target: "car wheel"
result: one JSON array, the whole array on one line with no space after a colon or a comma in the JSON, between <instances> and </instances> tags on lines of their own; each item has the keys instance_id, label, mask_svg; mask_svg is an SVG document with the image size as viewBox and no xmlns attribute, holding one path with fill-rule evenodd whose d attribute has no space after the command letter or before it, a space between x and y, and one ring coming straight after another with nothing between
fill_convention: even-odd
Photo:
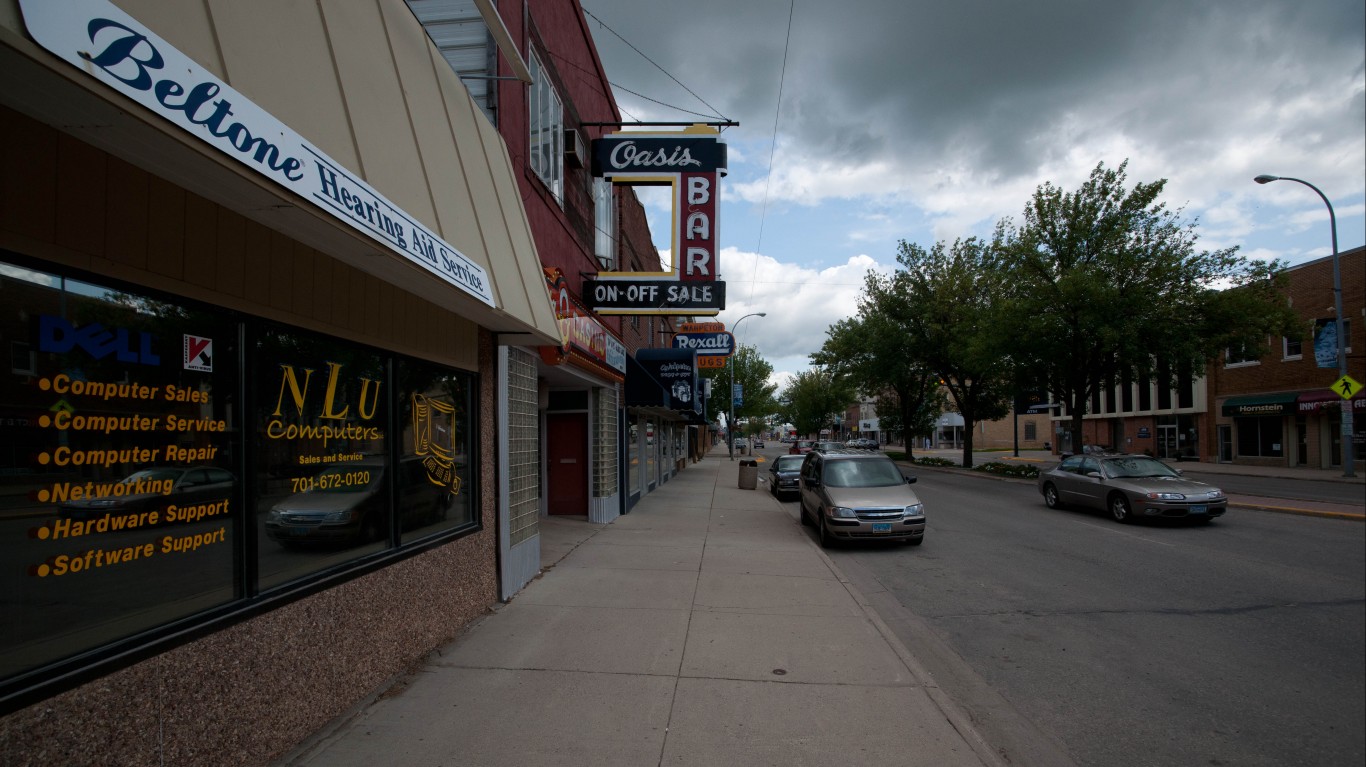
<instances>
[{"instance_id":1,"label":"car wheel","mask_svg":"<svg viewBox=\"0 0 1366 767\"><path fill-rule=\"evenodd\" d=\"M1059 509L1064 506L1060 499L1057 489L1051 482L1044 486L1043 493L1043 498L1047 507L1051 509Z\"/></svg>"},{"instance_id":2,"label":"car wheel","mask_svg":"<svg viewBox=\"0 0 1366 767\"><path fill-rule=\"evenodd\" d=\"M817 523L818 527L819 542L822 548L828 549L833 547L834 543L834 539L829 532L823 515L818 513L818 519Z\"/></svg>"},{"instance_id":3,"label":"car wheel","mask_svg":"<svg viewBox=\"0 0 1366 767\"><path fill-rule=\"evenodd\" d=\"M1109 506L1112 516L1117 522L1124 523L1128 523L1132 521L1132 514L1130 506L1126 498L1122 494L1116 493L1109 498Z\"/></svg>"}]
</instances>

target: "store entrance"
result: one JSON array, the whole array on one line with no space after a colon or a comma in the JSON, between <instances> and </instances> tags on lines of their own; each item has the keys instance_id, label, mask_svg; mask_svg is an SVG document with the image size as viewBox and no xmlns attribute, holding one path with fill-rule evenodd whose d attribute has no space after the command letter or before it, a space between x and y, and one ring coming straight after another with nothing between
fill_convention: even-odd
<instances>
[{"instance_id":1,"label":"store entrance","mask_svg":"<svg viewBox=\"0 0 1366 767\"><path fill-rule=\"evenodd\" d=\"M546 447L548 513L552 515L569 515L586 516L588 512L588 482L587 415L579 413L565 414L550 413L546 417L547 424Z\"/></svg>"}]
</instances>

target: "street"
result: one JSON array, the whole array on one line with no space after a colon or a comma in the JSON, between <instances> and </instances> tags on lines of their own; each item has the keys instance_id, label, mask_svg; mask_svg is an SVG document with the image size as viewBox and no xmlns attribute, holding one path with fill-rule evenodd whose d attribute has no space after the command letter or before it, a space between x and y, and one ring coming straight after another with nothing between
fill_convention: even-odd
<instances>
[{"instance_id":1,"label":"street","mask_svg":"<svg viewBox=\"0 0 1366 767\"><path fill-rule=\"evenodd\" d=\"M888 545L841 547L827 552L943 689L969 711L989 742L1014 763L1108 765L1357 765L1363 761L1366 708L1366 527L1357 522L1236 509L1207 527L1166 522L1120 526L1098 512L1047 509L1030 484L918 467L916 490L926 504L929 523L923 547ZM796 503L785 504L796 523Z\"/></svg>"}]
</instances>

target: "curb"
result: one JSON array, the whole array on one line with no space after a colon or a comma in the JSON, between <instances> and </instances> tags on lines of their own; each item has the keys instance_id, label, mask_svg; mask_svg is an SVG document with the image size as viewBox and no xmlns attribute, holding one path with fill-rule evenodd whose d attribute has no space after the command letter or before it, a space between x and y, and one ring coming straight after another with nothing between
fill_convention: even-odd
<instances>
[{"instance_id":1,"label":"curb","mask_svg":"<svg viewBox=\"0 0 1366 767\"><path fill-rule=\"evenodd\" d=\"M1255 510L1275 513L1366 522L1366 514L1357 513L1306 509L1293 506L1282 506L1241 500L1237 501L1230 497L1229 506L1247 510ZM1035 480L1013 477L1009 477L955 467L930 466L911 463L907 461L896 461L897 465L904 466L917 470L926 470L939 471L966 476L1026 484L1033 484Z\"/></svg>"}]
</instances>

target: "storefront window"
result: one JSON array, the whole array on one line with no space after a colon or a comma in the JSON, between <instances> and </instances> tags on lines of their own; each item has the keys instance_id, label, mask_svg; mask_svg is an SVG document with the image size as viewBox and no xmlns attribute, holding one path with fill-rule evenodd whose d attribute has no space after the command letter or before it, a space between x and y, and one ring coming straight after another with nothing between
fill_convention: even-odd
<instances>
[{"instance_id":1,"label":"storefront window","mask_svg":"<svg viewBox=\"0 0 1366 767\"><path fill-rule=\"evenodd\" d=\"M257 345L254 427L255 434L258 543L258 567L262 590L384 548L388 545L390 476L387 444L389 392L384 391L387 378L383 359L372 351L301 331L282 329L264 331Z\"/></svg>"},{"instance_id":2,"label":"storefront window","mask_svg":"<svg viewBox=\"0 0 1366 767\"><path fill-rule=\"evenodd\" d=\"M234 600L233 555L238 533L238 482L233 470L240 448L235 395L238 378L236 325L207 312L0 262L0 334L11 344L11 364L0 385L0 421L4 426L0 503L0 523L6 554L0 576L0 675L5 678Z\"/></svg>"},{"instance_id":3,"label":"storefront window","mask_svg":"<svg viewBox=\"0 0 1366 767\"><path fill-rule=\"evenodd\" d=\"M233 314L220 309L151 297L0 262L0 337L9 343L10 363L0 384L0 533L6 546L0 580L0 682L49 666L80 667L81 656L111 645L134 646L173 623L210 618L235 601L284 598L290 585L420 539L477 529L476 375ZM244 351L238 338L254 339Z\"/></svg>"},{"instance_id":4,"label":"storefront window","mask_svg":"<svg viewBox=\"0 0 1366 767\"><path fill-rule=\"evenodd\" d=\"M413 361L404 361L397 366L399 415L397 427L402 435L398 496L401 541L413 540L435 532L470 525L475 521L475 476L473 457L473 377L453 373L445 368Z\"/></svg>"},{"instance_id":5,"label":"storefront window","mask_svg":"<svg viewBox=\"0 0 1366 767\"><path fill-rule=\"evenodd\" d=\"M1283 445L1283 419L1277 415L1272 417L1240 417L1234 419L1238 445L1238 453L1240 457L1280 457L1284 456Z\"/></svg>"},{"instance_id":6,"label":"storefront window","mask_svg":"<svg viewBox=\"0 0 1366 767\"><path fill-rule=\"evenodd\" d=\"M639 425L633 420L629 425L627 439L628 467L628 484L627 491L628 495L641 493L640 450L639 442L641 435Z\"/></svg>"},{"instance_id":7,"label":"storefront window","mask_svg":"<svg viewBox=\"0 0 1366 767\"><path fill-rule=\"evenodd\" d=\"M658 436L656 432L656 424L651 420L646 420L645 425L645 434L646 438L645 453L646 462L645 469L645 480L647 487L654 487L658 477L658 460L660 448Z\"/></svg>"}]
</instances>

